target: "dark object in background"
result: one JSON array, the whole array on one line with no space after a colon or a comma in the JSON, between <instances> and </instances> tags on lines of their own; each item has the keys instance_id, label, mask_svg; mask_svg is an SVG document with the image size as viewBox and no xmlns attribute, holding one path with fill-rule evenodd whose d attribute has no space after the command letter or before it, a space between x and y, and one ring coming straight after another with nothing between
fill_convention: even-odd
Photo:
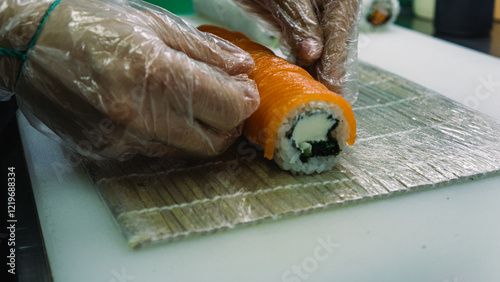
<instances>
[{"instance_id":1,"label":"dark object in background","mask_svg":"<svg viewBox=\"0 0 500 282\"><path fill-rule=\"evenodd\" d=\"M9 122L17 109L17 105L15 97L13 96L9 101L1 102L0 103L0 135L6 127Z\"/></svg>"},{"instance_id":2,"label":"dark object in background","mask_svg":"<svg viewBox=\"0 0 500 282\"><path fill-rule=\"evenodd\" d=\"M492 28L493 20L494 0L437 0L436 5L435 18L434 22L435 30L437 35L441 34L458 37L477 37L488 36Z\"/></svg>"}]
</instances>

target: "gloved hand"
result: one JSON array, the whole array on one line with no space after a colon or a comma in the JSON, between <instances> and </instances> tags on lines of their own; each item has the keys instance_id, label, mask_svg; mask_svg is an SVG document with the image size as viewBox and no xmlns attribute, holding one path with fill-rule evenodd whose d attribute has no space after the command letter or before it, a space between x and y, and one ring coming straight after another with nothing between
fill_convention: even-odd
<instances>
[{"instance_id":1,"label":"gloved hand","mask_svg":"<svg viewBox=\"0 0 500 282\"><path fill-rule=\"evenodd\" d=\"M285 49L288 49L290 57L299 65L305 68L331 90L343 96L352 103L356 100L358 91L357 82L357 53L358 25L361 13L360 0L233 0L250 13L261 19L267 24L266 28L273 30L281 37L280 44L286 44Z\"/></svg>"},{"instance_id":2,"label":"gloved hand","mask_svg":"<svg viewBox=\"0 0 500 282\"><path fill-rule=\"evenodd\" d=\"M49 14L36 42L27 54L23 67L19 70L23 59L0 55L0 89L15 93L22 110L47 126L68 145L79 152L94 157L122 159L137 153L149 156L201 157L220 154L240 135L242 122L257 108L259 101L256 85L246 75L254 65L250 55L235 46L210 35L202 33L172 14L141 1L133 0L62 0ZM25 51L34 33L32 26L38 27L44 14L54 0L35 0L29 1L7 0L7 5L0 5L0 47Z\"/></svg>"}]
</instances>

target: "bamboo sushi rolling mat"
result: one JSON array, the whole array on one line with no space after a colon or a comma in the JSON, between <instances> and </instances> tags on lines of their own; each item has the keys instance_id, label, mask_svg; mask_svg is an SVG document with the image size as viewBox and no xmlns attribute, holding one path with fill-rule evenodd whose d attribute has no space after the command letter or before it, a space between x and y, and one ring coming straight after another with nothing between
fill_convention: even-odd
<instances>
[{"instance_id":1,"label":"bamboo sushi rolling mat","mask_svg":"<svg viewBox=\"0 0 500 282\"><path fill-rule=\"evenodd\" d=\"M135 248L154 243L165 242L187 237L280 218L286 216L362 200L425 188L432 188L454 181L464 181L500 171L500 123L407 80L372 66L359 64L360 92L359 97L353 108L357 119L358 135L355 145L347 149L340 161L332 171L311 175L293 175L287 171L282 171L274 162L263 158L262 153L244 139L240 139L223 155L215 159L191 161L175 161L166 159L137 157L127 162L109 161L95 161L81 157L81 162L122 231L131 247Z\"/></svg>"}]
</instances>

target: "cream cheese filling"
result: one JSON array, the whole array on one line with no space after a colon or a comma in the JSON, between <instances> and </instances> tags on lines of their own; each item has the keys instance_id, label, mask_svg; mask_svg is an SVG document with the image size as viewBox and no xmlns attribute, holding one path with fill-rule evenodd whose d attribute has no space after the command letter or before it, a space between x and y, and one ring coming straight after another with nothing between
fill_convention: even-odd
<instances>
[{"instance_id":1,"label":"cream cheese filling","mask_svg":"<svg viewBox=\"0 0 500 282\"><path fill-rule=\"evenodd\" d=\"M297 145L303 152L311 150L311 146L310 142L321 141L327 141L328 139L327 135L329 130L334 126L337 120L331 118L331 114L327 113L315 113L308 115L303 115L297 122L292 133L291 138L295 141Z\"/></svg>"}]
</instances>

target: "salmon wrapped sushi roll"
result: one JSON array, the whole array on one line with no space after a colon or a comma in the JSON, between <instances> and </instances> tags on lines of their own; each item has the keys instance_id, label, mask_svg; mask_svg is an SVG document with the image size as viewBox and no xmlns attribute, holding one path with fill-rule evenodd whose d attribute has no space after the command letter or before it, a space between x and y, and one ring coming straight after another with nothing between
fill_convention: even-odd
<instances>
[{"instance_id":1,"label":"salmon wrapped sushi roll","mask_svg":"<svg viewBox=\"0 0 500 282\"><path fill-rule=\"evenodd\" d=\"M277 56L269 49L253 41L243 33L230 31L220 27L204 25L198 28L204 32L209 32L231 42L247 52L253 57L256 64L248 76L256 82L260 96L260 105L256 112L247 119L244 128L244 135L253 143L263 146L265 158L273 160L283 169L298 173L310 174L316 172L321 172L332 169L339 159L346 146L354 144L356 137L356 124L355 117L350 104L339 95L333 92L317 81L305 70Z\"/></svg>"}]
</instances>

